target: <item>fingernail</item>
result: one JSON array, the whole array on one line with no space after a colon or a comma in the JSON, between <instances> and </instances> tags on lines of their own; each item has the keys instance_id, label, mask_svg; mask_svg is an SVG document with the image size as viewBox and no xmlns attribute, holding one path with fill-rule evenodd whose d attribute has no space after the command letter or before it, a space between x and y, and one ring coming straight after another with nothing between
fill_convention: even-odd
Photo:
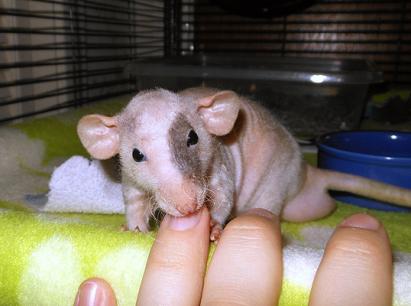
<instances>
[{"instance_id":1,"label":"fingernail","mask_svg":"<svg viewBox=\"0 0 411 306\"><path fill-rule=\"evenodd\" d=\"M166 221L169 228L173 230L179 231L183 231L191 229L195 227L199 222L200 221L203 210L204 209L200 209L200 210L192 214L185 216L179 217L175 217L170 215L166 215Z\"/></svg>"},{"instance_id":2,"label":"fingernail","mask_svg":"<svg viewBox=\"0 0 411 306\"><path fill-rule=\"evenodd\" d=\"M105 295L102 289L96 282L88 280L81 285L79 289L76 297L75 306L106 306L111 305Z\"/></svg>"},{"instance_id":3,"label":"fingernail","mask_svg":"<svg viewBox=\"0 0 411 306\"><path fill-rule=\"evenodd\" d=\"M380 226L380 222L374 218L366 214L357 214L352 216L351 216L344 220L340 225L340 226L345 227L360 228L370 230L378 230Z\"/></svg>"},{"instance_id":4,"label":"fingernail","mask_svg":"<svg viewBox=\"0 0 411 306\"><path fill-rule=\"evenodd\" d=\"M269 211L265 209L259 208L254 208L244 213L247 215L256 215L261 216L270 220L273 220L274 218L274 214L273 214Z\"/></svg>"}]
</instances>

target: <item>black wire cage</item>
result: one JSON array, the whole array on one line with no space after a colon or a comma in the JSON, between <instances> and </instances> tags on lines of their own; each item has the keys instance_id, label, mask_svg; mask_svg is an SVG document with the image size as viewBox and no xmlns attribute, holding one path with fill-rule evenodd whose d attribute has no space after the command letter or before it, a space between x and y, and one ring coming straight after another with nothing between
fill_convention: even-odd
<instances>
[{"instance_id":1,"label":"black wire cage","mask_svg":"<svg viewBox=\"0 0 411 306\"><path fill-rule=\"evenodd\" d=\"M66 108L134 92L139 89L134 77L126 68L129 63L145 58L185 57L200 54L245 54L252 58L263 56L304 57L340 59L364 59L374 61L382 71L386 82L407 86L411 84L411 1L399 1L365 0L359 1L337 0L302 1L241 1L219 0L65 0L5 0L0 3L0 123Z\"/></svg>"}]
</instances>

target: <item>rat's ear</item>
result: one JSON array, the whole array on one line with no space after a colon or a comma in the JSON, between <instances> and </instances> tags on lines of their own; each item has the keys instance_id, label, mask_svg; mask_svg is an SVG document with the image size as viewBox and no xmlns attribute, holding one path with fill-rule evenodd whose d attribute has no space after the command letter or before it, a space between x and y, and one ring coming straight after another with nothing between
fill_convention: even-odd
<instances>
[{"instance_id":1,"label":"rat's ear","mask_svg":"<svg viewBox=\"0 0 411 306\"><path fill-rule=\"evenodd\" d=\"M77 126L77 132L83 145L92 156L97 159L108 159L115 155L119 152L119 133L117 123L117 117L110 117L94 114L92 115L88 115L81 118Z\"/></svg>"},{"instance_id":2,"label":"rat's ear","mask_svg":"<svg viewBox=\"0 0 411 306\"><path fill-rule=\"evenodd\" d=\"M240 107L239 102L239 98L236 93L229 91L220 91L213 95L208 97L202 98L199 102L199 114L203 121L208 132L217 136L222 136L228 134L232 129L237 119Z\"/></svg>"}]
</instances>

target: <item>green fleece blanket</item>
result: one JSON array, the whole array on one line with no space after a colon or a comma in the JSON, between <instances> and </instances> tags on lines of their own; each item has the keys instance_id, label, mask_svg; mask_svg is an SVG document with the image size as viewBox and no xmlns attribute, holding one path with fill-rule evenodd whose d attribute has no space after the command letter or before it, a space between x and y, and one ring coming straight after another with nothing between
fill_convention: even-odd
<instances>
[{"instance_id":1,"label":"green fleece blanket","mask_svg":"<svg viewBox=\"0 0 411 306\"><path fill-rule=\"evenodd\" d=\"M121 214L47 213L38 210L44 203L44 195L48 190L48 182L54 169L73 155L87 155L76 136L75 126L81 115L94 112L112 114L121 108L129 97L125 97L62 114L56 115L0 128L0 225L0 305L72 305L78 287L83 280L93 276L101 277L110 282L115 291L120 305L134 305L145 264L155 233L143 234L124 232L120 230L124 218ZM282 223L282 229L286 243L284 247L284 276L281 305L303 305L307 303L312 280L321 258L324 246L335 226L345 217L363 209L340 203L336 212L323 220L302 224ZM411 305L411 214L380 212L370 212L380 219L388 230L394 250L394 306Z\"/></svg>"}]
</instances>

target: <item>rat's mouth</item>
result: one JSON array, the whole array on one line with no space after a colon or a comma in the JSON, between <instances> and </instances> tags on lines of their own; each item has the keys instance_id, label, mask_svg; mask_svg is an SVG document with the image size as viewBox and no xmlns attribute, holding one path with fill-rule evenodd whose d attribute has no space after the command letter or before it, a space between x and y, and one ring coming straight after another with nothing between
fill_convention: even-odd
<instances>
[{"instance_id":1,"label":"rat's mouth","mask_svg":"<svg viewBox=\"0 0 411 306\"><path fill-rule=\"evenodd\" d=\"M167 214L177 217L181 217L189 215L198 212L205 204L206 206L205 201L202 201L202 202L194 200L189 202L182 205L178 203L176 203L165 201L158 202L158 206L161 210Z\"/></svg>"},{"instance_id":2,"label":"rat's mouth","mask_svg":"<svg viewBox=\"0 0 411 306\"><path fill-rule=\"evenodd\" d=\"M194 207L187 207L185 206L181 208L176 208L176 209L180 214L180 216L186 216L194 213L198 211L203 205L196 204Z\"/></svg>"},{"instance_id":3,"label":"rat's mouth","mask_svg":"<svg viewBox=\"0 0 411 306\"><path fill-rule=\"evenodd\" d=\"M187 209L181 208L177 208L171 205L166 205L166 207L162 207L162 205L160 205L161 210L165 213L175 217L180 217L187 216L196 212L200 210L202 206L203 205L196 206L195 208L191 209L192 208Z\"/></svg>"},{"instance_id":4,"label":"rat's mouth","mask_svg":"<svg viewBox=\"0 0 411 306\"><path fill-rule=\"evenodd\" d=\"M159 208L166 213L173 216L178 217L186 216L195 213L203 207L207 201L206 200L205 188L198 188L195 193L187 194L181 196L181 194L173 194L173 196L167 196L167 194L161 193L157 194L157 203Z\"/></svg>"}]
</instances>

